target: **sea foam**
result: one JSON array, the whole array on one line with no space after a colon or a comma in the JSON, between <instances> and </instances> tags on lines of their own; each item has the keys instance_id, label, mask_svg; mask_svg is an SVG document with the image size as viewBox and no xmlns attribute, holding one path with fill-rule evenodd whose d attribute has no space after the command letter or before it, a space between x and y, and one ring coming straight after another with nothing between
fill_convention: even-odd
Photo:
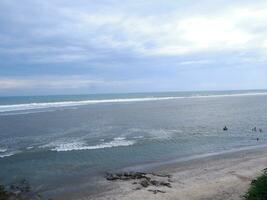
<instances>
[{"instance_id":1,"label":"sea foam","mask_svg":"<svg viewBox=\"0 0 267 200\"><path fill-rule=\"evenodd\" d=\"M88 145L84 142L71 142L59 143L57 144L53 143L43 146L44 147L53 147L49 150L60 152L67 151L73 151L90 150L99 149L116 147L125 146L129 146L134 144L136 142L133 140L126 140L125 138L119 137L118 138L114 138L112 141L100 143L100 144L90 146Z\"/></svg>"},{"instance_id":2,"label":"sea foam","mask_svg":"<svg viewBox=\"0 0 267 200\"><path fill-rule=\"evenodd\" d=\"M7 152L9 153L0 153L0 158L2 158L12 156L16 154L17 153L11 152Z\"/></svg>"},{"instance_id":3,"label":"sea foam","mask_svg":"<svg viewBox=\"0 0 267 200\"><path fill-rule=\"evenodd\" d=\"M4 148L0 148L0 158L2 158L12 156L18 153L20 152L18 151L13 151L11 152Z\"/></svg>"}]
</instances>

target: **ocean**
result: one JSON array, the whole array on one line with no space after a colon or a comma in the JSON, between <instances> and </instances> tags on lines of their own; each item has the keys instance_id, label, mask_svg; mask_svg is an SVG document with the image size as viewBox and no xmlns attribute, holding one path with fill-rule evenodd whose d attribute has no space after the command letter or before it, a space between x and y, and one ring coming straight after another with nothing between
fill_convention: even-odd
<instances>
[{"instance_id":1,"label":"ocean","mask_svg":"<svg viewBox=\"0 0 267 200\"><path fill-rule=\"evenodd\" d=\"M267 144L267 90L251 90L248 91L176 92L154 93L117 94L71 95L14 97L0 97L0 183L8 185L21 179L27 179L38 192L50 196L80 183L93 182L95 177L102 177L106 171L114 171L124 169L140 169L169 162L183 160L206 155L246 148L251 148ZM263 132L251 131L253 127L261 128ZM224 126L228 126L228 131L223 131Z\"/></svg>"}]
</instances>

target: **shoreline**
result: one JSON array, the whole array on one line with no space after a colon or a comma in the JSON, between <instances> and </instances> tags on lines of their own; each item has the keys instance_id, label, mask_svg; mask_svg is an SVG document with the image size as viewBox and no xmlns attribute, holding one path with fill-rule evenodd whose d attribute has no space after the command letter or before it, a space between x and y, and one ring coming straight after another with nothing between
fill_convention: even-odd
<instances>
[{"instance_id":1,"label":"shoreline","mask_svg":"<svg viewBox=\"0 0 267 200\"><path fill-rule=\"evenodd\" d=\"M153 172L164 174L170 174L172 177L171 183L172 187L170 188L149 186L149 187L136 190L137 185L130 181L107 181L103 178L98 183L98 191L93 194L81 194L75 195L69 198L65 197L61 199L73 199L77 200L94 199L98 200L111 199L113 200L118 199L148 199L165 199L170 200L174 199L189 200L197 200L202 199L209 200L221 200L230 199L235 200L242 199L242 197L246 192L252 180L261 173L263 169L267 167L267 145L247 149L243 149L233 152L227 152L219 154L200 157L194 159L166 164L154 168ZM163 193L152 194L149 190L159 189L165 192Z\"/></svg>"}]
</instances>

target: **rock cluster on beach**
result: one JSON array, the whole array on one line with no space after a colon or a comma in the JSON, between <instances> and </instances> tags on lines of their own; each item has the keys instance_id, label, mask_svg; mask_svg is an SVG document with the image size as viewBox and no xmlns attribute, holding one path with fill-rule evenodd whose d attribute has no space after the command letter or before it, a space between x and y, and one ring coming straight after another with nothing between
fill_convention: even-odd
<instances>
[{"instance_id":1,"label":"rock cluster on beach","mask_svg":"<svg viewBox=\"0 0 267 200\"><path fill-rule=\"evenodd\" d=\"M171 188L171 175L159 174L154 173L134 172L122 172L120 173L106 173L106 177L105 175L106 180L111 181L119 181L117 180L126 181L133 181L132 184L137 184L140 186L135 189L138 190L142 188L146 188L150 186L159 187L166 187ZM154 194L160 193L164 193L166 192L161 190L155 189L149 189L148 191L155 193Z\"/></svg>"},{"instance_id":2,"label":"rock cluster on beach","mask_svg":"<svg viewBox=\"0 0 267 200\"><path fill-rule=\"evenodd\" d=\"M31 192L31 188L29 182L24 179L21 180L15 183L12 183L8 188L8 189L2 185L0 185L0 200L24 200L33 199L29 197Z\"/></svg>"},{"instance_id":3,"label":"rock cluster on beach","mask_svg":"<svg viewBox=\"0 0 267 200\"><path fill-rule=\"evenodd\" d=\"M29 182L25 179L21 179L23 180L18 180L18 181L11 184L7 187L0 185L0 200L44 200L41 195L33 191L31 187Z\"/></svg>"}]
</instances>

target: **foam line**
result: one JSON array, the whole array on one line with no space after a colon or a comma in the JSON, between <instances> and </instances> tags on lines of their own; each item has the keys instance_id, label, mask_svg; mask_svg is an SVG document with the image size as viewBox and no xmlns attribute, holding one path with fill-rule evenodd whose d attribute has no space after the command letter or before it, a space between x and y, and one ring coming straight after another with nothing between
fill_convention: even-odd
<instances>
[{"instance_id":1,"label":"foam line","mask_svg":"<svg viewBox=\"0 0 267 200\"><path fill-rule=\"evenodd\" d=\"M188 96L184 96L176 97L178 96L166 97L156 97L134 98L116 99L94 100L72 101L53 102L43 103L34 103L22 104L4 105L0 105L0 113L6 112L19 111L32 110L36 109L57 108L76 106L88 105L91 104L112 103L117 103L138 102L152 101L167 100L181 99L188 98L206 98L227 97L246 96L267 95L267 93L241 93L239 94L232 94L210 95L200 95Z\"/></svg>"}]
</instances>

